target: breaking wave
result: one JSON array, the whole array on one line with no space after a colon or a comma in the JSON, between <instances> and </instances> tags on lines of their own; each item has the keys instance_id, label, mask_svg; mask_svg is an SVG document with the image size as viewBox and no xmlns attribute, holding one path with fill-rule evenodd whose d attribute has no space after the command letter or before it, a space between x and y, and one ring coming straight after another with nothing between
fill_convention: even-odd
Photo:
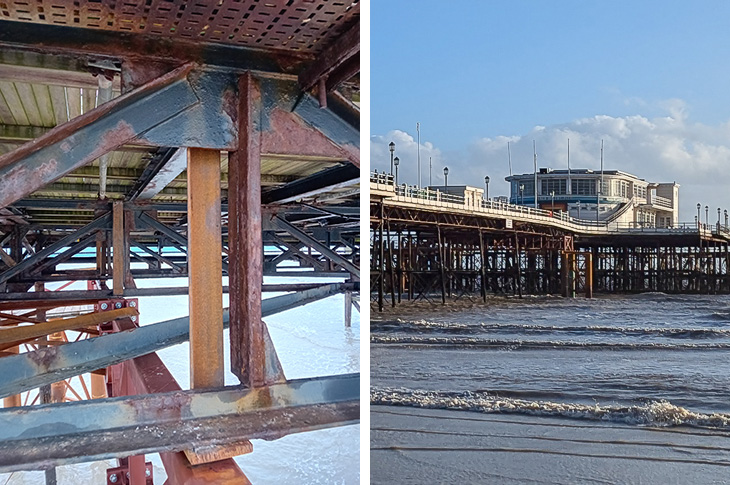
<instances>
[{"instance_id":1,"label":"breaking wave","mask_svg":"<svg viewBox=\"0 0 730 485\"><path fill-rule=\"evenodd\" d=\"M616 335L638 337L649 337L654 336L681 339L699 339L726 338L730 337L730 330L714 328L671 328L649 327L593 326L565 326L507 323L501 324L489 324L485 323L469 325L460 323L434 322L423 320L409 321L398 320L394 321L375 322L371 324L371 333L436 333L470 335L485 333L504 333L537 334L551 333L562 334L587 334ZM726 318L730 321L730 312Z\"/></svg>"},{"instance_id":2,"label":"breaking wave","mask_svg":"<svg viewBox=\"0 0 730 485\"><path fill-rule=\"evenodd\" d=\"M392 335L371 335L371 343L388 345L437 346L443 348L466 349L492 348L525 349L569 349L622 350L693 350L730 349L730 343L698 344L691 343L677 344L646 342L597 342L575 341L554 341L550 340L540 341L499 339L491 339L467 337L407 336Z\"/></svg>"},{"instance_id":3,"label":"breaking wave","mask_svg":"<svg viewBox=\"0 0 730 485\"><path fill-rule=\"evenodd\" d=\"M663 427L678 426L688 426L721 429L730 429L730 415L719 413L707 414L695 412L663 400L629 406L569 403L562 403L547 401L535 401L495 396L484 392L450 392L384 388L371 390L371 405L381 405L402 406L432 409L457 410L486 413L504 413L613 422L633 425Z\"/></svg>"}]
</instances>

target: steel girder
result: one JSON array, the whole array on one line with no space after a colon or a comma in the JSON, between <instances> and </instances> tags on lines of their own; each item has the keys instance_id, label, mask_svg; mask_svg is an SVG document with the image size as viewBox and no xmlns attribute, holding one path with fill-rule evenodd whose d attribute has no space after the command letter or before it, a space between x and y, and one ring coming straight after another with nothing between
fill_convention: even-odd
<instances>
[{"instance_id":1,"label":"steel girder","mask_svg":"<svg viewBox=\"0 0 730 485\"><path fill-rule=\"evenodd\" d=\"M117 333L11 356L0 359L0 397L9 396L68 378L115 364L186 341L189 337L189 317L180 318L145 326L126 332ZM297 307L353 288L352 284L333 283L287 295L262 300L262 316L265 317ZM272 370L275 352L270 339L266 342L267 350L267 369ZM223 316L224 327L229 324L229 313L224 309Z\"/></svg>"},{"instance_id":2,"label":"steel girder","mask_svg":"<svg viewBox=\"0 0 730 485\"><path fill-rule=\"evenodd\" d=\"M32 408L13 408L0 410L0 472L39 469L70 463L98 460L153 452L182 450L192 446L224 444L241 439L275 439L288 434L357 423L359 419L359 374L342 375L295 380L252 389L234 387L205 391L182 391L142 396L101 399L72 403L43 405Z\"/></svg>"}]
</instances>

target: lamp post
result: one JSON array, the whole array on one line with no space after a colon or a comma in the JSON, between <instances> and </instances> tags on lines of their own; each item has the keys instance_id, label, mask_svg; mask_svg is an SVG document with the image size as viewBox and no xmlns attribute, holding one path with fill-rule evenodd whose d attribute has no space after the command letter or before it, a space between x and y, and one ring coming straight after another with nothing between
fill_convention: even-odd
<instances>
[{"instance_id":1,"label":"lamp post","mask_svg":"<svg viewBox=\"0 0 730 485\"><path fill-rule=\"evenodd\" d=\"M524 184L520 184L519 188L520 190L520 205L523 205L524 197Z\"/></svg>"},{"instance_id":2,"label":"lamp post","mask_svg":"<svg viewBox=\"0 0 730 485\"><path fill-rule=\"evenodd\" d=\"M391 161L390 172L391 176L393 175L394 163L394 157L395 143L391 141L389 144L390 156Z\"/></svg>"},{"instance_id":3,"label":"lamp post","mask_svg":"<svg viewBox=\"0 0 730 485\"><path fill-rule=\"evenodd\" d=\"M709 207L707 204L705 207L706 216L706 220L705 224L706 226L709 225Z\"/></svg>"},{"instance_id":4,"label":"lamp post","mask_svg":"<svg viewBox=\"0 0 730 485\"><path fill-rule=\"evenodd\" d=\"M395 171L395 185L398 186L398 171L399 161L400 163L399 157L395 157L393 163L394 163Z\"/></svg>"},{"instance_id":5,"label":"lamp post","mask_svg":"<svg viewBox=\"0 0 730 485\"><path fill-rule=\"evenodd\" d=\"M719 232L719 228L721 220L721 208L718 207L717 210L718 218L717 222L718 230Z\"/></svg>"},{"instance_id":6,"label":"lamp post","mask_svg":"<svg viewBox=\"0 0 730 485\"><path fill-rule=\"evenodd\" d=\"M697 215L696 220L698 227L698 231L700 228L701 218L700 214L701 208L701 204L699 203L697 203Z\"/></svg>"},{"instance_id":7,"label":"lamp post","mask_svg":"<svg viewBox=\"0 0 730 485\"><path fill-rule=\"evenodd\" d=\"M485 199L488 200L489 200L489 195L488 188L490 180L490 178L489 176L485 176L484 180L485 182Z\"/></svg>"},{"instance_id":8,"label":"lamp post","mask_svg":"<svg viewBox=\"0 0 730 485\"><path fill-rule=\"evenodd\" d=\"M445 182L445 186L448 186L448 177L449 171L448 167L444 167L443 171L444 175Z\"/></svg>"},{"instance_id":9,"label":"lamp post","mask_svg":"<svg viewBox=\"0 0 730 485\"><path fill-rule=\"evenodd\" d=\"M728 228L728 213L727 209L724 210L725 225L725 229L727 232Z\"/></svg>"},{"instance_id":10,"label":"lamp post","mask_svg":"<svg viewBox=\"0 0 730 485\"><path fill-rule=\"evenodd\" d=\"M551 197L551 215L553 215L552 213L554 213L554 200L555 192L553 191L550 192Z\"/></svg>"}]
</instances>

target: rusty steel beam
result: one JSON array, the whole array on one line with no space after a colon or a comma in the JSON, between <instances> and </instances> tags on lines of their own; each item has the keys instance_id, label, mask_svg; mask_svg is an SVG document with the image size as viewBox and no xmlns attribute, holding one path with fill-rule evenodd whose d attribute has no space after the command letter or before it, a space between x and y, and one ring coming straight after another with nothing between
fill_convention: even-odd
<instances>
[{"instance_id":1,"label":"rusty steel beam","mask_svg":"<svg viewBox=\"0 0 730 485\"><path fill-rule=\"evenodd\" d=\"M320 254L358 278L360 277L359 268L342 256L317 240L278 216L274 216L270 221L271 226L277 230L283 231L292 236L304 244L318 251Z\"/></svg>"},{"instance_id":2,"label":"rusty steel beam","mask_svg":"<svg viewBox=\"0 0 730 485\"><path fill-rule=\"evenodd\" d=\"M139 179L138 184L130 193L128 197L129 200L149 200L159 193L171 182L187 168L187 150L183 148L166 148L160 155L159 159L150 164L151 168L146 169L146 173Z\"/></svg>"},{"instance_id":3,"label":"rusty steel beam","mask_svg":"<svg viewBox=\"0 0 730 485\"><path fill-rule=\"evenodd\" d=\"M32 339L58 332L77 329L95 325L121 318L127 317L139 314L138 309L130 307L126 308L117 309L106 312L95 312L67 319L53 320L46 322L12 328L5 329L0 332L0 344L4 344L23 340Z\"/></svg>"},{"instance_id":4,"label":"rusty steel beam","mask_svg":"<svg viewBox=\"0 0 730 485\"><path fill-rule=\"evenodd\" d=\"M143 396L103 399L62 404L41 405L33 408L0 410L0 472L38 469L66 464L121 457L130 455L182 450L193 445L221 445L242 439L276 439L289 434L358 423L359 419L359 374L344 375L295 380L253 389L234 387L203 391L181 391Z\"/></svg>"},{"instance_id":5,"label":"rusty steel beam","mask_svg":"<svg viewBox=\"0 0 730 485\"><path fill-rule=\"evenodd\" d=\"M0 359L0 397L15 394L115 364L186 341L189 337L190 321L188 317L180 318L145 326L124 332L97 337ZM263 301L262 316L266 317L323 298L352 287L349 283L324 285L320 291L310 290L292 295L284 295ZM262 323L264 331L266 381L277 382L282 374L274 348L265 325ZM229 313L227 309L223 311L224 328L229 325Z\"/></svg>"},{"instance_id":6,"label":"rusty steel beam","mask_svg":"<svg viewBox=\"0 0 730 485\"><path fill-rule=\"evenodd\" d=\"M188 148L188 257L190 332L190 370L191 388L210 388L224 385L223 330L222 305L222 285L220 185L220 153L216 150L196 149Z\"/></svg>"},{"instance_id":7,"label":"rusty steel beam","mask_svg":"<svg viewBox=\"0 0 730 485\"><path fill-rule=\"evenodd\" d=\"M355 57L359 57L360 45L360 27L358 22L343 34L318 56L316 60L305 70L299 76L299 84L303 91L307 91L314 87L321 80L327 80L329 76L336 72L340 68L346 66L351 59ZM327 86L331 89L337 85ZM359 67L359 58L357 62Z\"/></svg>"},{"instance_id":8,"label":"rusty steel beam","mask_svg":"<svg viewBox=\"0 0 730 485\"><path fill-rule=\"evenodd\" d=\"M114 99L55 128L36 139L0 157L0 207L5 207L54 181L77 168L87 164L106 153L136 138L139 134L149 130L199 102L198 98L187 78L194 66L185 65L131 92Z\"/></svg>"},{"instance_id":9,"label":"rusty steel beam","mask_svg":"<svg viewBox=\"0 0 730 485\"><path fill-rule=\"evenodd\" d=\"M360 172L359 168L349 163L327 169L283 186L272 189L263 194L262 201L265 204L281 204L294 201L306 197L312 197L322 193L330 191L337 188L347 187L359 183Z\"/></svg>"},{"instance_id":10,"label":"rusty steel beam","mask_svg":"<svg viewBox=\"0 0 730 485\"><path fill-rule=\"evenodd\" d=\"M80 229L38 252L32 256L20 262L0 275L0 284L6 282L11 278L29 269L51 255L63 248L68 246L78 239L100 229L106 228L111 218L110 214L105 214Z\"/></svg>"},{"instance_id":11,"label":"rusty steel beam","mask_svg":"<svg viewBox=\"0 0 730 485\"><path fill-rule=\"evenodd\" d=\"M116 396L125 395L137 395L154 394L182 390L170 372L156 353L151 353L125 362L120 364L123 386L112 385ZM168 478L171 482L180 485L193 485L200 483L242 484L247 482L247 478L233 459L221 460L214 464L192 467L184 452L161 452L160 456ZM116 393L121 386L124 394ZM92 373L92 386L94 375Z\"/></svg>"},{"instance_id":12,"label":"rusty steel beam","mask_svg":"<svg viewBox=\"0 0 730 485\"><path fill-rule=\"evenodd\" d=\"M229 286L231 310L230 348L231 370L241 383L251 387L264 385L265 381L265 363L264 330L261 318L261 289L263 282L263 268L261 198L261 127L259 123L262 107L262 96L259 82L248 72L239 78L238 118L239 144L237 151L229 153L229 222L228 227L229 249Z\"/></svg>"}]
</instances>

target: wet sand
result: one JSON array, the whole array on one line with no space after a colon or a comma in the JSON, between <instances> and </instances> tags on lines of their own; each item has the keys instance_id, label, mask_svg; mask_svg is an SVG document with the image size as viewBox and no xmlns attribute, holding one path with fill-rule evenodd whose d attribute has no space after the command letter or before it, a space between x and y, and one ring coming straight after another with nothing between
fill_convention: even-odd
<instances>
[{"instance_id":1,"label":"wet sand","mask_svg":"<svg viewBox=\"0 0 730 485\"><path fill-rule=\"evenodd\" d=\"M371 484L470 483L519 484L718 484L730 482L730 432L688 427L655 428L614 423L521 415L496 414L389 406L371 406Z\"/></svg>"}]
</instances>

